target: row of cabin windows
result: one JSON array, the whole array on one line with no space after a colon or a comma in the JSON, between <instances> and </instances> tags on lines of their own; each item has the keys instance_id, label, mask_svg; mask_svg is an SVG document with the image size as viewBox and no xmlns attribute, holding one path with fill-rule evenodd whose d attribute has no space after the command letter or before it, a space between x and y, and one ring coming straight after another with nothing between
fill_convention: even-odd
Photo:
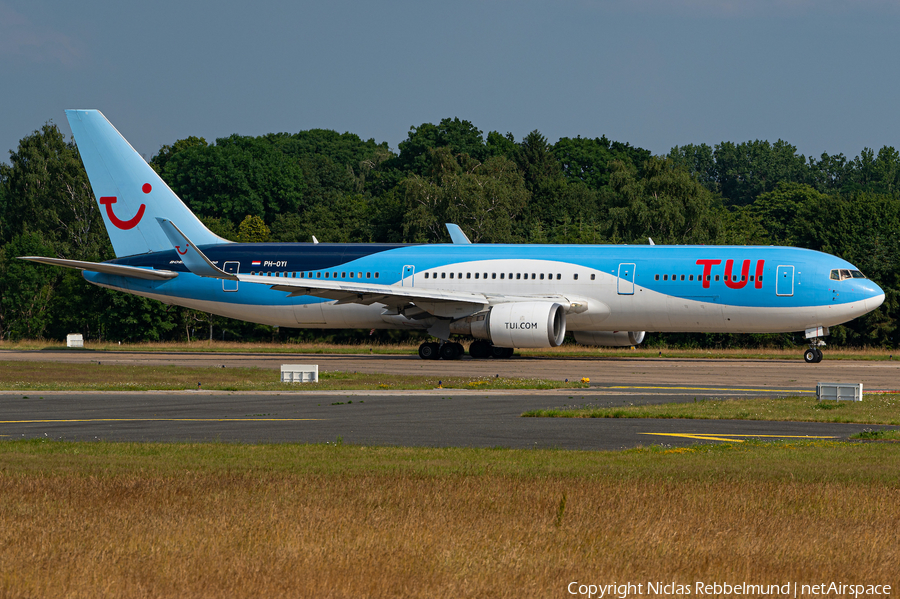
<instances>
[{"instance_id":1,"label":"row of cabin windows","mask_svg":"<svg viewBox=\"0 0 900 599\"><path fill-rule=\"evenodd\" d=\"M695 281L695 275L680 275L672 274L671 277L671 281L686 281L684 280ZM662 275L656 274L654 279L659 282L661 275L663 281L670 281L670 275L666 274ZM745 281L747 280L746 276L732 275L732 281L736 282L741 281ZM706 275L706 280L708 281L712 280L716 281L720 281L720 275ZM703 275L696 275L696 281L703 281ZM755 281L755 275L750 275L749 281ZM760 276L758 281L762 282L762 276Z\"/></svg>"},{"instance_id":2,"label":"row of cabin windows","mask_svg":"<svg viewBox=\"0 0 900 599\"><path fill-rule=\"evenodd\" d=\"M353 278L363 279L364 273L366 279L373 278L373 272L348 272L344 271L339 273L337 271L331 272L324 272L324 277L322 272L310 272L306 273L302 272L263 272L250 272L251 275L269 276L293 278L306 278L336 278L345 278L355 279ZM379 279L379 272L374 272L374 278Z\"/></svg>"},{"instance_id":3,"label":"row of cabin windows","mask_svg":"<svg viewBox=\"0 0 900 599\"><path fill-rule=\"evenodd\" d=\"M499 279L503 280L507 278L511 280L520 280L525 279L538 280L561 280L562 276L561 273L530 273L503 273L499 273ZM489 273L474 273L468 272L464 274L466 279L480 279L478 278L488 279ZM424 279L434 278L438 278L438 272L424 272ZM449 279L463 279L463 273L457 273L449 272ZM440 279L448 278L448 272L440 272ZM498 279L498 273L490 273L490 279ZM573 280L578 280L578 273L573 273ZM595 274L591 274L590 279L595 280Z\"/></svg>"}]
</instances>

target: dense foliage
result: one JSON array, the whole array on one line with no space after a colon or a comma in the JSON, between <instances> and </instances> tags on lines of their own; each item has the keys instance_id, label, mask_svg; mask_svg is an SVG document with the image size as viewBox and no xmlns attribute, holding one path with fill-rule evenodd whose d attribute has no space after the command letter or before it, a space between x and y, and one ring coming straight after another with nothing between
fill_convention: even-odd
<instances>
[{"instance_id":1,"label":"dense foliage","mask_svg":"<svg viewBox=\"0 0 900 599\"><path fill-rule=\"evenodd\" d=\"M244 241L309 241L312 235L330 242L448 242L444 222L457 222L474 242L571 243L646 243L649 236L658 244L763 244L794 245L833 253L854 263L888 292L881 309L833 331L832 343L894 347L898 344L896 325L900 301L900 154L892 147L865 149L853 160L840 154L806 158L784 140L680 146L663 156L607 138L563 138L552 144L537 130L518 141L510 134L484 133L468 121L451 118L412 127L395 154L387 144L326 130L220 138L212 144L194 135L162 147L149 163L214 232L226 238ZM76 147L50 122L23 139L0 169L0 340L28 337L62 338L70 331L108 340L177 339L198 335L232 339L312 338L351 339L369 332L278 331L268 327L237 322L91 286L77 272L16 261L21 255L44 255L90 260L110 259L113 254ZM800 344L800 335L678 335L653 335L653 341L691 345ZM378 332L381 338L400 335Z\"/></svg>"}]
</instances>

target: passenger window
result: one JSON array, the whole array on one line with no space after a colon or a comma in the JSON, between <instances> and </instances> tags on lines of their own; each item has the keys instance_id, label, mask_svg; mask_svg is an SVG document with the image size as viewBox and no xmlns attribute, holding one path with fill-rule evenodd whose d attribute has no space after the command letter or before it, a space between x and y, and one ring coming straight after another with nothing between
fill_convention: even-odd
<instances>
[{"instance_id":1,"label":"passenger window","mask_svg":"<svg viewBox=\"0 0 900 599\"><path fill-rule=\"evenodd\" d=\"M453 279L454 277L454 273L451 272L450 274L450 278Z\"/></svg>"},{"instance_id":2,"label":"passenger window","mask_svg":"<svg viewBox=\"0 0 900 599\"><path fill-rule=\"evenodd\" d=\"M333 274L333 278L338 278L338 273L336 272L331 273Z\"/></svg>"},{"instance_id":3,"label":"passenger window","mask_svg":"<svg viewBox=\"0 0 900 599\"><path fill-rule=\"evenodd\" d=\"M329 274L331 273L325 272L325 278L329 278Z\"/></svg>"},{"instance_id":4,"label":"passenger window","mask_svg":"<svg viewBox=\"0 0 900 599\"><path fill-rule=\"evenodd\" d=\"M715 281L719 281L720 277L719 275L715 275Z\"/></svg>"},{"instance_id":5,"label":"passenger window","mask_svg":"<svg viewBox=\"0 0 900 599\"><path fill-rule=\"evenodd\" d=\"M341 272L341 278L346 278L346 272Z\"/></svg>"},{"instance_id":6,"label":"passenger window","mask_svg":"<svg viewBox=\"0 0 900 599\"><path fill-rule=\"evenodd\" d=\"M475 279L479 279L479 274L481 274L476 272L475 275Z\"/></svg>"},{"instance_id":7,"label":"passenger window","mask_svg":"<svg viewBox=\"0 0 900 599\"><path fill-rule=\"evenodd\" d=\"M486 273L483 273L483 278L486 279L488 278L488 273L484 272ZM477 276L476 277L477 279Z\"/></svg>"},{"instance_id":8,"label":"passenger window","mask_svg":"<svg viewBox=\"0 0 900 599\"><path fill-rule=\"evenodd\" d=\"M442 272L441 274L441 278L444 279L446 278L446 273Z\"/></svg>"},{"instance_id":9,"label":"passenger window","mask_svg":"<svg viewBox=\"0 0 900 599\"><path fill-rule=\"evenodd\" d=\"M491 278L494 279L498 278L497 277L497 273L492 273L492 274ZM502 279L502 276L501 277Z\"/></svg>"},{"instance_id":10,"label":"passenger window","mask_svg":"<svg viewBox=\"0 0 900 599\"><path fill-rule=\"evenodd\" d=\"M680 275L680 280L683 281L685 280L685 275Z\"/></svg>"},{"instance_id":11,"label":"passenger window","mask_svg":"<svg viewBox=\"0 0 900 599\"><path fill-rule=\"evenodd\" d=\"M321 278L321 272L317 272L316 274L316 278Z\"/></svg>"},{"instance_id":12,"label":"passenger window","mask_svg":"<svg viewBox=\"0 0 900 599\"><path fill-rule=\"evenodd\" d=\"M663 280L666 281L668 281L668 276L667 274L663 276Z\"/></svg>"},{"instance_id":13,"label":"passenger window","mask_svg":"<svg viewBox=\"0 0 900 599\"><path fill-rule=\"evenodd\" d=\"M591 280L595 280L596 277L595 273L592 273L591 276Z\"/></svg>"},{"instance_id":14,"label":"passenger window","mask_svg":"<svg viewBox=\"0 0 900 599\"><path fill-rule=\"evenodd\" d=\"M517 273L516 275L516 279L518 280L521 279L521 273Z\"/></svg>"},{"instance_id":15,"label":"passenger window","mask_svg":"<svg viewBox=\"0 0 900 599\"><path fill-rule=\"evenodd\" d=\"M357 272L357 278L363 278L363 273L361 272Z\"/></svg>"},{"instance_id":16,"label":"passenger window","mask_svg":"<svg viewBox=\"0 0 900 599\"><path fill-rule=\"evenodd\" d=\"M351 271L349 274L350 279L351 278L354 278L354 273Z\"/></svg>"},{"instance_id":17,"label":"passenger window","mask_svg":"<svg viewBox=\"0 0 900 599\"><path fill-rule=\"evenodd\" d=\"M377 279L379 278L379 272L375 272L374 274L374 278Z\"/></svg>"},{"instance_id":18,"label":"passenger window","mask_svg":"<svg viewBox=\"0 0 900 599\"><path fill-rule=\"evenodd\" d=\"M655 280L658 281L659 281L660 277L660 275L658 274L655 275Z\"/></svg>"},{"instance_id":19,"label":"passenger window","mask_svg":"<svg viewBox=\"0 0 900 599\"><path fill-rule=\"evenodd\" d=\"M371 278L370 272L366 272L366 279Z\"/></svg>"},{"instance_id":20,"label":"passenger window","mask_svg":"<svg viewBox=\"0 0 900 599\"><path fill-rule=\"evenodd\" d=\"M573 280L578 280L578 274L576 273L574 273L573 278Z\"/></svg>"},{"instance_id":21,"label":"passenger window","mask_svg":"<svg viewBox=\"0 0 900 599\"><path fill-rule=\"evenodd\" d=\"M424 276L425 279L428 279L429 278L429 274L427 271Z\"/></svg>"},{"instance_id":22,"label":"passenger window","mask_svg":"<svg viewBox=\"0 0 900 599\"><path fill-rule=\"evenodd\" d=\"M531 273L531 279L534 280L536 279L536 275L535 273Z\"/></svg>"},{"instance_id":23,"label":"passenger window","mask_svg":"<svg viewBox=\"0 0 900 599\"><path fill-rule=\"evenodd\" d=\"M562 279L561 278L561 273L557 273L556 278L558 280Z\"/></svg>"},{"instance_id":24,"label":"passenger window","mask_svg":"<svg viewBox=\"0 0 900 599\"><path fill-rule=\"evenodd\" d=\"M545 277L544 273L540 273L540 280L544 280L544 275Z\"/></svg>"}]
</instances>

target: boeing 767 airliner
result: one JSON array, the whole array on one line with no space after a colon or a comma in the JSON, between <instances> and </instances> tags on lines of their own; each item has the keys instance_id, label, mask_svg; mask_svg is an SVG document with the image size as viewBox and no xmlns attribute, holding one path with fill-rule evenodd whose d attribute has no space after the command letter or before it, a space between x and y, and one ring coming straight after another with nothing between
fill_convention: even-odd
<instances>
[{"instance_id":1,"label":"boeing 767 airliner","mask_svg":"<svg viewBox=\"0 0 900 599\"><path fill-rule=\"evenodd\" d=\"M441 340L420 345L421 358L460 358L464 347L450 336L474 337L468 351L473 358L510 357L514 348L558 347L570 331L578 344L627 347L641 343L646 332L804 332L810 344L803 357L810 363L822 361L822 339L831 327L875 310L885 299L884 291L847 261L821 252L789 247L753 246L573 245L471 244L457 225L448 225L453 244L233 243L209 231L98 110L66 110L67 116L117 258L99 263L40 257L24 257L35 262L77 268L93 284L232 318L284 327L420 329Z\"/></svg>"}]
</instances>

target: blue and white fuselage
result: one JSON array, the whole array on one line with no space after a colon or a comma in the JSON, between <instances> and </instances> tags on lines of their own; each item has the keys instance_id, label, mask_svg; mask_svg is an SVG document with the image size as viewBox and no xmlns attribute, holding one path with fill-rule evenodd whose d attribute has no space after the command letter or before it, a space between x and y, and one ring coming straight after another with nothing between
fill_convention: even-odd
<instances>
[{"instance_id":1,"label":"blue and white fuselage","mask_svg":"<svg viewBox=\"0 0 900 599\"><path fill-rule=\"evenodd\" d=\"M477 357L509 355L497 348L556 346L570 330L578 342L594 345L632 345L640 342L646 332L804 332L813 342L805 358L812 363L821 360L818 340L832 327L876 309L884 300L884 291L845 260L813 250L773 246L535 245L472 244L451 224L452 244L231 243L214 235L204 226L97 110L76 110L66 112L118 258L101 264L28 256L29 260L83 269L85 278L94 284L237 319L288 327L335 328L420 328L447 342L453 334L476 338L469 353ZM420 356L458 357L462 346L423 344Z\"/></svg>"},{"instance_id":2,"label":"blue and white fuselage","mask_svg":"<svg viewBox=\"0 0 900 599\"><path fill-rule=\"evenodd\" d=\"M267 285L212 279L191 274L174 250L118 259L111 263L179 272L173 280L149 281L86 271L85 276L92 283L235 318L279 326L334 328L394 328L399 322L382 304L346 304L308 295L291 297L268 286L297 280L363 283L484 293L487 297L568 296L589 302L585 311L567 314L568 331L599 331L640 330L662 332L788 332L840 324L877 308L885 298L882 290L870 279L849 277L842 280L830 278L833 271L857 271L852 264L828 254L797 248L756 246L509 245L274 244L231 244L200 247L209 260L232 273L249 274ZM403 323L404 327L429 328L421 319ZM728 282L725 274L728 261L733 261ZM749 264L748 273L742 274L743 264Z\"/></svg>"}]
</instances>

